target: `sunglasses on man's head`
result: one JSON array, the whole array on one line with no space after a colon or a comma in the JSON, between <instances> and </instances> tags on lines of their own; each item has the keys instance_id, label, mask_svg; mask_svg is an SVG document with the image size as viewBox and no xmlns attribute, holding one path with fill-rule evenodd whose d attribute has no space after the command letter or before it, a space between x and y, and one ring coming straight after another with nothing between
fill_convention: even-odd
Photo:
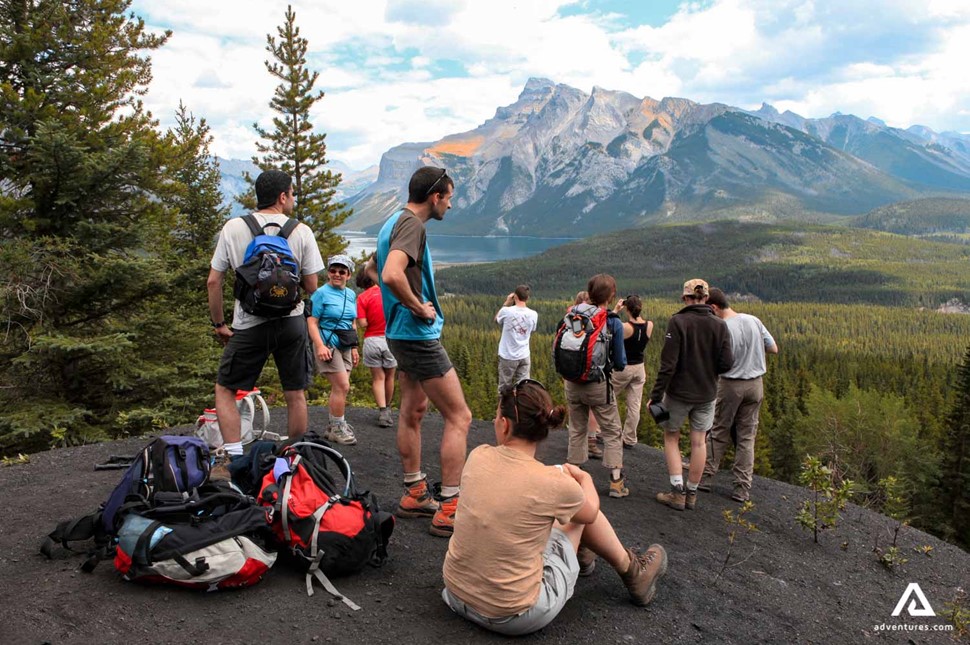
<instances>
[{"instance_id":1,"label":"sunglasses on man's head","mask_svg":"<svg viewBox=\"0 0 970 645\"><path fill-rule=\"evenodd\" d=\"M330 267L328 270L329 273L339 275L349 275L350 271L344 268L334 267Z\"/></svg>"},{"instance_id":2,"label":"sunglasses on man's head","mask_svg":"<svg viewBox=\"0 0 970 645\"><path fill-rule=\"evenodd\" d=\"M446 169L442 168L441 170L441 174L429 188L426 193L425 197L430 196L435 189L438 184L446 177L447 177L447 173Z\"/></svg>"}]
</instances>

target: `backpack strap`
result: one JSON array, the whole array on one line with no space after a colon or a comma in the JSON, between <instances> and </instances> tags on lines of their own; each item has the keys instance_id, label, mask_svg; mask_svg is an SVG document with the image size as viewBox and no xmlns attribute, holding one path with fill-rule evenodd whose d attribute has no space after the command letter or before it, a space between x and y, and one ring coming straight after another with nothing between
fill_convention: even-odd
<instances>
[{"instance_id":1,"label":"backpack strap","mask_svg":"<svg viewBox=\"0 0 970 645\"><path fill-rule=\"evenodd\" d=\"M296 219L290 217L283 226L278 233L278 236L287 239L292 232L296 229L300 222Z\"/></svg>"},{"instance_id":2,"label":"backpack strap","mask_svg":"<svg viewBox=\"0 0 970 645\"><path fill-rule=\"evenodd\" d=\"M242 218L245 222L250 230L254 238L262 234L263 234L263 230L254 214L247 214Z\"/></svg>"}]
</instances>

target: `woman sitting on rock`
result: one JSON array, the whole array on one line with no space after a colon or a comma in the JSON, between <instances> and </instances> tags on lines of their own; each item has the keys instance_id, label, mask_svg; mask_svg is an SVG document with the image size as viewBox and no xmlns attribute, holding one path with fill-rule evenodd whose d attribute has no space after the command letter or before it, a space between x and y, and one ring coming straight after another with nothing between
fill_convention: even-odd
<instances>
[{"instance_id":1,"label":"woman sitting on rock","mask_svg":"<svg viewBox=\"0 0 970 645\"><path fill-rule=\"evenodd\" d=\"M522 635L541 629L555 618L572 595L578 576L592 574L597 555L603 557L618 573L635 604L646 605L655 597L657 580L667 571L667 556L662 546L654 544L641 555L622 545L606 517L599 511L599 497L589 474L570 464L548 466L534 459L538 444L547 437L550 429L561 426L565 413L563 406L554 406L549 394L539 382L527 378L502 394L494 422L497 446L481 445L470 453L462 473L460 498L453 533L444 564L444 601L457 614L485 628L506 635Z\"/></svg>"}]
</instances>

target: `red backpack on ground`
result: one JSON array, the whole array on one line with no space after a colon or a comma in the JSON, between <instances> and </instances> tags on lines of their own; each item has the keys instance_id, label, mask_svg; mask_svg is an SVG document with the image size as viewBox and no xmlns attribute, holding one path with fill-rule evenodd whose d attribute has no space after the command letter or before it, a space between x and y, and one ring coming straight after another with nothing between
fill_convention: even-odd
<instances>
[{"instance_id":1,"label":"red backpack on ground","mask_svg":"<svg viewBox=\"0 0 970 645\"><path fill-rule=\"evenodd\" d=\"M274 509L272 531L279 543L289 549L297 562L307 570L306 582L308 595L313 595L313 579L318 580L328 592L356 611L359 607L336 590L328 577L356 573L366 565L381 566L387 557L387 544L394 527L394 516L380 510L376 497L368 491L358 492L350 465L341 454L322 441L310 440L293 444L284 448L276 459L273 469L264 475L258 501ZM337 466L337 478L328 469L328 462Z\"/></svg>"},{"instance_id":2,"label":"red backpack on ground","mask_svg":"<svg viewBox=\"0 0 970 645\"><path fill-rule=\"evenodd\" d=\"M612 370L612 357L610 345L612 336L607 324L609 314L605 309L586 304L581 304L570 308L557 328L553 346L553 356L556 372L566 380L581 384L608 381Z\"/></svg>"}]
</instances>

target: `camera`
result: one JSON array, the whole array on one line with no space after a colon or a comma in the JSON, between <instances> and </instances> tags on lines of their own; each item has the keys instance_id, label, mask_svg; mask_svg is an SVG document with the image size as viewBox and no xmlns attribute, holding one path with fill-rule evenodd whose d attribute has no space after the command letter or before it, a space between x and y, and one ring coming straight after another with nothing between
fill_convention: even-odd
<instances>
[{"instance_id":1,"label":"camera","mask_svg":"<svg viewBox=\"0 0 970 645\"><path fill-rule=\"evenodd\" d=\"M659 403L651 403L648 409L650 414L657 423L660 423L669 419L670 415L669 411L663 404L658 402Z\"/></svg>"}]
</instances>

